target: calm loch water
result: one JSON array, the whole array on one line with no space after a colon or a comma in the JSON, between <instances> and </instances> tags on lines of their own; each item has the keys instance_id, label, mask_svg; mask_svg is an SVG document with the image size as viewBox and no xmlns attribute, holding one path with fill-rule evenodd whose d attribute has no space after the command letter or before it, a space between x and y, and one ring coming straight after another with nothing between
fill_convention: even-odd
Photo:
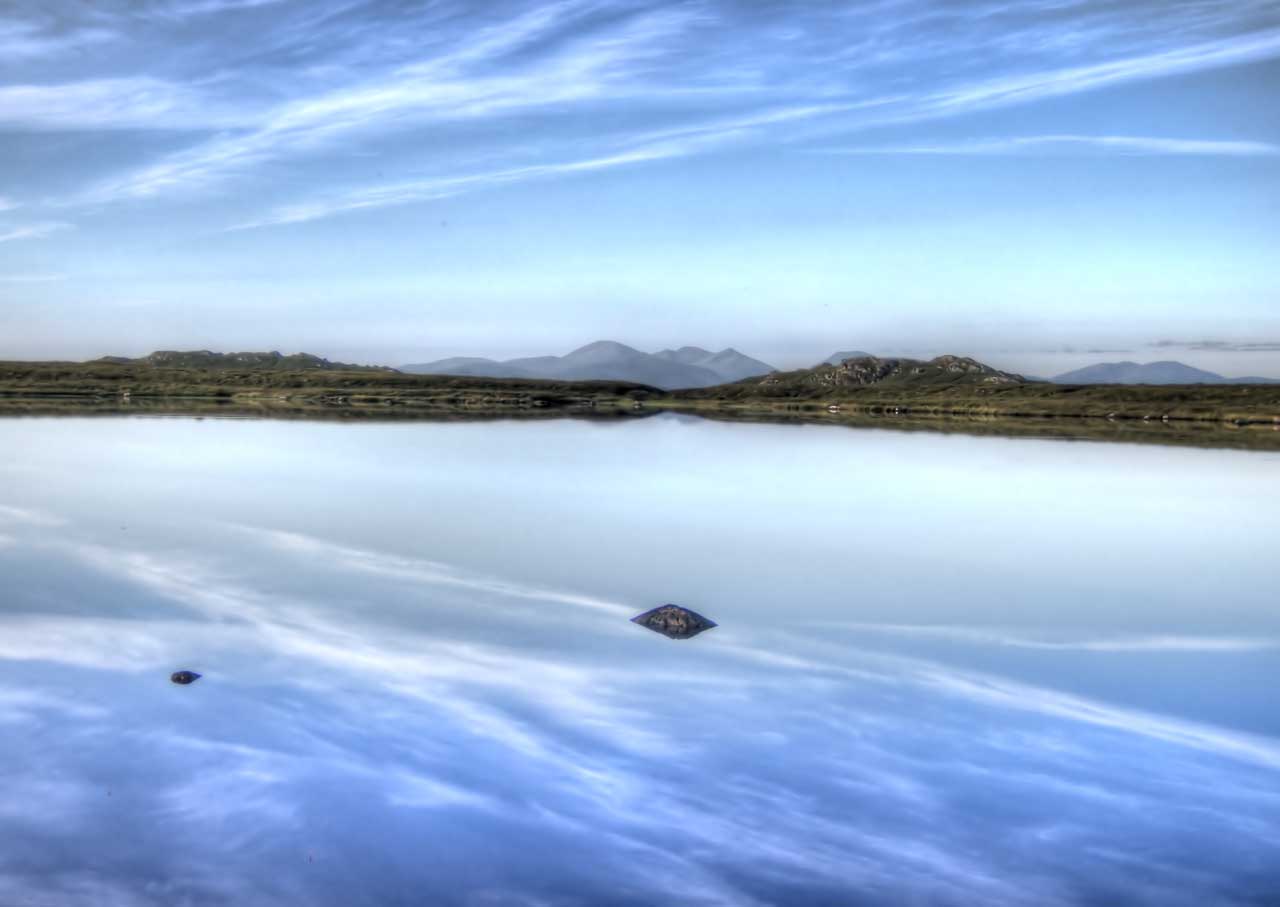
<instances>
[{"instance_id":1,"label":"calm loch water","mask_svg":"<svg viewBox=\"0 0 1280 907\"><path fill-rule=\"evenodd\" d=\"M1280 454L915 434L816 426L733 425L660 416L636 421L353 425L213 419L13 419L0 421L0 897L2 905L768 905L1259 905L1280 903L1280 609L1278 589ZM698 609L720 625L692 640L671 641L627 619L668 600ZM179 668L204 675L188 687L168 681Z\"/></svg>"}]
</instances>

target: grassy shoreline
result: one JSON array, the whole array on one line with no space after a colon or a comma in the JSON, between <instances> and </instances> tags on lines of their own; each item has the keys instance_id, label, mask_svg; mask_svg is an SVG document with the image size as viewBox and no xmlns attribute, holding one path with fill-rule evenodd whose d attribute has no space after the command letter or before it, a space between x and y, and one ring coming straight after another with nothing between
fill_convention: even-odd
<instances>
[{"instance_id":1,"label":"grassy shoreline","mask_svg":"<svg viewBox=\"0 0 1280 907\"><path fill-rule=\"evenodd\" d=\"M1280 385L1137 386L1021 384L996 387L951 386L843 388L799 395L793 389L768 397L750 382L673 393L623 381L555 381L414 375L379 371L156 368L134 364L0 362L0 416L100 415L142 414L342 419L423 419L542 418L555 416L636 417L667 411L720 420L814 423L919 430L1280 450Z\"/></svg>"}]
</instances>

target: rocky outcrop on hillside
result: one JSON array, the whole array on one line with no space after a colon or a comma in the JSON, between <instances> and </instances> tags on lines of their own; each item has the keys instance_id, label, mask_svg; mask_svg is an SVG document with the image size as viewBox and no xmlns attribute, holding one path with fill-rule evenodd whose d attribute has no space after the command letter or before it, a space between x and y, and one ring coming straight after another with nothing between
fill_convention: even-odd
<instances>
[{"instance_id":1,"label":"rocky outcrop on hillside","mask_svg":"<svg viewBox=\"0 0 1280 907\"><path fill-rule=\"evenodd\" d=\"M899 358L862 357L846 359L837 364L825 364L809 369L794 372L776 373L761 378L755 385L762 393L786 393L793 390L825 391L885 384L930 386L947 385L1003 385L1024 383L1025 379L1019 375L1003 372L967 357L944 355L928 361Z\"/></svg>"}]
</instances>

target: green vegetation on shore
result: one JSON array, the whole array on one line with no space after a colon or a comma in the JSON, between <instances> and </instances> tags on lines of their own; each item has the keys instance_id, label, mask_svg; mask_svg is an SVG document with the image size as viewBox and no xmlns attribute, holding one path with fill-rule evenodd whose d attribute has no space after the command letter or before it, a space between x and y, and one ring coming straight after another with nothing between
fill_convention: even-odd
<instances>
[{"instance_id":1,"label":"green vegetation on shore","mask_svg":"<svg viewBox=\"0 0 1280 907\"><path fill-rule=\"evenodd\" d=\"M863 357L791 372L779 372L718 387L674 392L676 405L757 411L820 409L835 406L842 411L934 417L1027 418L1193 421L1239 424L1280 424L1280 385L1068 385L1029 381L964 357L944 356L928 361Z\"/></svg>"},{"instance_id":2,"label":"green vegetation on shore","mask_svg":"<svg viewBox=\"0 0 1280 907\"><path fill-rule=\"evenodd\" d=\"M283 407L392 407L430 410L485 409L494 410L607 404L631 405L631 395L648 396L660 391L624 382L598 381L579 382L413 375L386 369L309 368L293 370L222 365L212 368L154 366L141 361L99 360L90 363L0 362L0 400L77 402L86 405L154 402L229 403Z\"/></svg>"},{"instance_id":3,"label":"green vegetation on shore","mask_svg":"<svg viewBox=\"0 0 1280 907\"><path fill-rule=\"evenodd\" d=\"M641 415L667 410L718 419L820 422L932 430L1252 447L1280 450L1280 385L1060 385L1027 381L960 357L941 357L928 363L867 358L792 372L779 372L718 387L669 392L643 385L614 381L567 381L402 374L393 370L311 366L299 369L220 363L215 367L171 367L142 360L98 360L86 363L0 362L0 415L25 415L148 412L326 418L470 418L560 415Z\"/></svg>"}]
</instances>

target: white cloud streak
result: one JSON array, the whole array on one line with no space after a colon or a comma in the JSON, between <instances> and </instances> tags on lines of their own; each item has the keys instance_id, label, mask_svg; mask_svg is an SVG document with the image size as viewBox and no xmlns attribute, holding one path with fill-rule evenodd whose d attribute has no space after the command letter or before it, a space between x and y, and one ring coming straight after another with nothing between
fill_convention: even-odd
<instances>
[{"instance_id":1,"label":"white cloud streak","mask_svg":"<svg viewBox=\"0 0 1280 907\"><path fill-rule=\"evenodd\" d=\"M250 118L259 128L234 132L168 156L157 163L98 185L78 201L92 203L153 196L170 191L191 192L283 157L315 153L352 134L372 135L436 122L492 118L595 100L609 95L607 84L626 75L625 63L643 55L634 42L653 41L678 26L679 18L670 13L648 15L631 24L632 36L603 39L581 38L572 48L518 69L494 73L470 71L490 58L510 54L566 25L594 4L565 0L490 28L433 60L399 67L381 76L292 101ZM177 104L157 89L157 105ZM5 107L0 93L0 121Z\"/></svg>"},{"instance_id":2,"label":"white cloud streak","mask_svg":"<svg viewBox=\"0 0 1280 907\"><path fill-rule=\"evenodd\" d=\"M890 26L877 29L878 52L865 48L836 67L815 67L793 55L822 58L815 50L841 28L817 14L799 19L786 38L759 23L733 31L724 51L699 55L688 51L709 29L729 27L731 14L709 2L673 9L626 9L603 20L603 6L584 0L561 0L494 23L443 17L418 59L391 56L383 67L336 68L328 87L309 86L279 104L211 95L217 86L143 77L0 89L0 119L39 128L217 128L220 135L93 185L69 204L93 204L198 193L287 159L321 158L336 148L439 124L557 118L570 111L596 119L623 102L645 112L643 130L615 123L590 138L566 139L544 152L534 144L493 152L511 164L322 192L243 221L232 229L306 222L351 211L434 200L484 188L638 162L688 157L728 145L805 140L804 130L783 128L810 120L809 133L857 131L875 125L913 123L1057 97L1126 82L1268 59L1280 54L1280 28L1199 40L1232 24L1232 15L1180 13L1170 20L1170 34L1158 34L1127 16L1080 3L1015 29L1018 46L1043 45L1047 61L1110 55L1110 59L1030 71L1013 46L999 51L991 69L1009 71L993 78L976 78L973 65L936 68L950 79L885 80L886 61L920 70L940 58L959 55L967 41L983 46L1014 11L999 3L953 12L914 2L883 9ZM985 154L1094 150L1128 154L1271 155L1275 147L1262 142L1062 134L964 143L916 143L888 148L852 148L848 153ZM940 17L958 21L959 43L932 41L929 22ZM652 144L662 132L686 138L659 149ZM1072 29L1086 29L1093 41L1065 40ZM201 6L236 8L241 3L212 1Z\"/></svg>"},{"instance_id":3,"label":"white cloud streak","mask_svg":"<svg viewBox=\"0 0 1280 907\"><path fill-rule=\"evenodd\" d=\"M15 615L3 619L4 637L0 641L0 661L48 661L81 667L137 673L163 666L165 657L172 651L172 642L181 638L184 627L178 622L149 621L145 627L137 621L74 617Z\"/></svg>"},{"instance_id":4,"label":"white cloud streak","mask_svg":"<svg viewBox=\"0 0 1280 907\"><path fill-rule=\"evenodd\" d=\"M678 159L723 147L780 124L808 120L839 110L848 110L865 105L810 105L766 111L750 116L713 121L701 125L653 131L633 137L630 149L573 161L539 164L423 180L369 185L294 205L282 206L259 218L229 227L232 231L312 221L350 212L438 200L504 185Z\"/></svg>"},{"instance_id":5,"label":"white cloud streak","mask_svg":"<svg viewBox=\"0 0 1280 907\"><path fill-rule=\"evenodd\" d=\"M186 0L158 10L155 15L180 19L195 16L215 15L230 12L239 12L274 5L286 0Z\"/></svg>"},{"instance_id":6,"label":"white cloud streak","mask_svg":"<svg viewBox=\"0 0 1280 907\"><path fill-rule=\"evenodd\" d=\"M1197 351L1231 353L1275 352L1280 351L1280 341L1274 340L1233 341L1208 339L1180 341L1167 339L1148 343L1149 347L1161 349L1187 349Z\"/></svg>"},{"instance_id":7,"label":"white cloud streak","mask_svg":"<svg viewBox=\"0 0 1280 907\"><path fill-rule=\"evenodd\" d=\"M513 691L537 691L539 706L595 726L620 745L658 752L667 746L635 732L635 717L625 718L596 691L602 674L525 657L513 651L449 640L384 634L367 625L357 636L350 631L350 613L337 620L306 604L265 596L225 578L213 567L193 560L71 544L75 557L221 622L231 620L253 631L251 635L278 654L315 661L345 672L375 677L404 694L429 694L438 705L439 684L477 683ZM772 646L722 642L716 651L796 672L891 684L911 683L923 689L985 705L1047 715L1280 770L1280 743L1260 737L1034 686L975 671L953 669L922 659L864 651L860 668L847 668L848 648L807 641L805 657L792 657ZM337 569L403 581L447 585L506 597L581 607L608 613L617 621L630 612L624 605L462 573L440 564L339 545L307 535L244 526L237 528L251 539ZM1188 637L1147 636L1127 639L1086 639L1084 648L1129 645L1139 651L1163 650L1242 651L1239 638L1200 638L1198 648ZM527 756L547 756L539 742L496 712L486 721L483 710L459 702L457 715L467 715L476 733L490 734ZM901 631L905 625L871 625ZM942 627L934 630L955 634L958 628Z\"/></svg>"},{"instance_id":8,"label":"white cloud streak","mask_svg":"<svg viewBox=\"0 0 1280 907\"><path fill-rule=\"evenodd\" d=\"M105 28L77 28L62 34L48 34L37 23L21 21L5 21L0 18L0 60L6 63L21 62L64 56L71 52L82 52L88 47L110 43L119 37L115 31Z\"/></svg>"},{"instance_id":9,"label":"white cloud streak","mask_svg":"<svg viewBox=\"0 0 1280 907\"><path fill-rule=\"evenodd\" d=\"M585 595L506 582L490 577L468 574L446 564L335 544L310 535L245 526L234 528L275 549L315 559L350 570L413 581L455 586L474 591L485 591L516 598L555 602L616 615L630 615L633 611L623 604Z\"/></svg>"},{"instance_id":10,"label":"white cloud streak","mask_svg":"<svg viewBox=\"0 0 1280 907\"><path fill-rule=\"evenodd\" d=\"M66 525L66 521L58 516L36 509L0 504L0 523L6 522L39 527L57 527Z\"/></svg>"},{"instance_id":11,"label":"white cloud streak","mask_svg":"<svg viewBox=\"0 0 1280 907\"><path fill-rule=\"evenodd\" d=\"M57 282L67 279L65 275L57 274L0 274L0 283L15 284L35 284Z\"/></svg>"},{"instance_id":12,"label":"white cloud streak","mask_svg":"<svg viewBox=\"0 0 1280 907\"><path fill-rule=\"evenodd\" d=\"M692 153L694 148L707 145L715 139L663 143L606 156L560 163L534 165L453 177L365 186L341 194L276 209L261 218L232 226L232 231L312 221L359 210L395 206L447 198L501 185L609 169L676 158Z\"/></svg>"},{"instance_id":13,"label":"white cloud streak","mask_svg":"<svg viewBox=\"0 0 1280 907\"><path fill-rule=\"evenodd\" d=\"M885 155L990 155L1112 153L1124 155L1201 155L1243 157L1273 156L1280 155L1280 146L1257 141L1192 139L1129 136L1047 135L987 138L956 142L856 147L824 149L824 153L839 154Z\"/></svg>"},{"instance_id":14,"label":"white cloud streak","mask_svg":"<svg viewBox=\"0 0 1280 907\"><path fill-rule=\"evenodd\" d=\"M0 691L0 717L42 733L15 735L16 790L29 791L0 816L15 823L46 798L85 840L100 834L87 780L53 798L32 765L54 769L59 782L110 777L135 811L159 820L137 826L134 850L159 827L168 865L190 854L214 876L243 879L247 891L282 865L273 849L340 854L347 863L387 849L387 840L361 840L364 830L385 825L400 834L430 827L446 850L455 810L489 831L499 860L511 854L500 832L534 828L554 852L576 852L616 888L651 903L761 905L817 889L940 903L1072 904L1080 865L1103 874L1099 847L1142 858L1143 884L1186 893L1173 901L1157 887L1142 888L1148 903L1195 903L1218 879L1188 876L1177 860L1188 838L1152 832L1194 820L1200 833L1247 850L1230 867L1248 865L1273 849L1274 777L1211 756L1274 769L1280 761L1275 742L924 661L877 656L814 636L771 638L725 627L738 644L713 635L696 651L660 642L641 656L594 663L597 626L564 649L506 648L491 642L499 618L481 605L491 593L523 601L534 613L578 603L498 576L479 576L431 561L294 533L238 526L243 547L224 548L212 527L199 554L52 542L66 556L165 599L161 619L99 621L57 641L77 620L0 615L0 628L16 649L45 635L50 663L118 672L144 668L183 638L236 670L208 671L209 688L171 692L203 707L238 704L236 722L184 721L178 731L167 708L158 726L141 713L122 723L110 695L81 714L46 694ZM471 590L472 632L448 638L439 587ZM398 620L349 599L351 589L369 590L369 602L406 596L423 586L422 611ZM350 574L326 593L291 599L290 577L321 578ZM56 728L80 728L85 743L28 756ZM18 875L40 891L65 890L49 872ZM67 904L102 902L102 889L60 896ZM540 876L550 887L586 876ZM119 764L134 760L145 769L132 778ZM226 855L249 850L255 859L234 864ZM619 616L588 605L609 625ZM1133 873L1128 863L1102 884ZM427 825L415 811L435 810Z\"/></svg>"},{"instance_id":15,"label":"white cloud streak","mask_svg":"<svg viewBox=\"0 0 1280 907\"><path fill-rule=\"evenodd\" d=\"M944 115L974 111L1068 95L1131 81L1156 78L1274 58L1280 54L1280 29L1270 29L1259 33L1222 39L1151 53L1140 54L1100 63L1006 76L964 85L926 97L920 111L922 115Z\"/></svg>"},{"instance_id":16,"label":"white cloud streak","mask_svg":"<svg viewBox=\"0 0 1280 907\"><path fill-rule=\"evenodd\" d=\"M1273 770L1280 770L1280 743L1271 739L1115 705L973 672L934 670L925 669L916 676L918 680L939 691L968 700L1080 722L1253 764Z\"/></svg>"},{"instance_id":17,"label":"white cloud streak","mask_svg":"<svg viewBox=\"0 0 1280 907\"><path fill-rule=\"evenodd\" d=\"M233 114L197 87L151 76L100 78L52 84L13 84L0 86L0 125L36 131L61 130L106 130L209 129L243 124L253 112L243 109Z\"/></svg>"},{"instance_id":18,"label":"white cloud streak","mask_svg":"<svg viewBox=\"0 0 1280 907\"><path fill-rule=\"evenodd\" d=\"M90 719L106 717L107 711L99 707L71 701L58 695L27 689L19 689L11 687L0 687L0 724L24 723L36 720L38 713L52 711L78 719Z\"/></svg>"},{"instance_id":19,"label":"white cloud streak","mask_svg":"<svg viewBox=\"0 0 1280 907\"><path fill-rule=\"evenodd\" d=\"M65 222L42 222L7 228L0 228L0 243L24 240L45 238L55 233L74 228L73 225Z\"/></svg>"},{"instance_id":20,"label":"white cloud streak","mask_svg":"<svg viewBox=\"0 0 1280 907\"><path fill-rule=\"evenodd\" d=\"M1075 638L1052 638L1041 635L1033 635L1010 628L983 628L943 625L927 625L864 623L838 623L830 625L857 631L920 639L943 639L957 642L1030 649L1127 653L1138 652L1216 652L1229 653L1280 649L1280 638L1247 636L1214 636L1169 634L1149 635L1127 635Z\"/></svg>"}]
</instances>

